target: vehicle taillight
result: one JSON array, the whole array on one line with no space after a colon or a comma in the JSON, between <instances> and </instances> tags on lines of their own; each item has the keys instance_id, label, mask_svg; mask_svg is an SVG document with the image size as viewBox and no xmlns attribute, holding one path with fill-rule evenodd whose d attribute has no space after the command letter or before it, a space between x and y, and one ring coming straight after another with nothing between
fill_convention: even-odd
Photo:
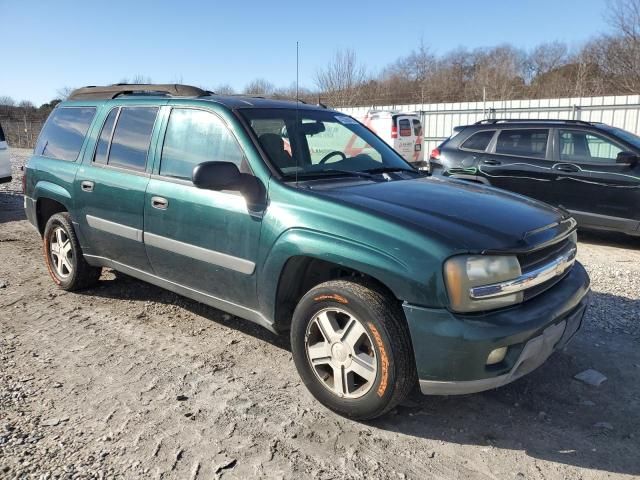
<instances>
[{"instance_id":1,"label":"vehicle taillight","mask_svg":"<svg viewBox=\"0 0 640 480\"><path fill-rule=\"evenodd\" d=\"M393 125L391 129L391 138L394 139L398 138L398 130L396 125Z\"/></svg>"},{"instance_id":2,"label":"vehicle taillight","mask_svg":"<svg viewBox=\"0 0 640 480\"><path fill-rule=\"evenodd\" d=\"M430 158L433 159L439 160L440 158L440 151L438 148L435 148L431 151Z\"/></svg>"}]
</instances>

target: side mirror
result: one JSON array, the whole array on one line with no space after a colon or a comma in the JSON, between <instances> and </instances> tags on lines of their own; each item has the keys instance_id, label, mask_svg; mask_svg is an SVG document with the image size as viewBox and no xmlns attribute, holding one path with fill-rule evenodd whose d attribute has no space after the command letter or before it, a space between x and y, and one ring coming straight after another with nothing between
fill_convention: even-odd
<instances>
[{"instance_id":1,"label":"side mirror","mask_svg":"<svg viewBox=\"0 0 640 480\"><path fill-rule=\"evenodd\" d=\"M637 163L639 159L638 155L632 152L625 151L619 152L616 158L616 164L628 164L633 166Z\"/></svg>"},{"instance_id":2,"label":"side mirror","mask_svg":"<svg viewBox=\"0 0 640 480\"><path fill-rule=\"evenodd\" d=\"M264 200L264 188L261 182L257 178L252 175L240 172L236 164L231 162L218 161L202 162L195 166L192 173L192 182L198 188L219 191L225 190L238 191L242 193L250 204L257 204Z\"/></svg>"}]
</instances>

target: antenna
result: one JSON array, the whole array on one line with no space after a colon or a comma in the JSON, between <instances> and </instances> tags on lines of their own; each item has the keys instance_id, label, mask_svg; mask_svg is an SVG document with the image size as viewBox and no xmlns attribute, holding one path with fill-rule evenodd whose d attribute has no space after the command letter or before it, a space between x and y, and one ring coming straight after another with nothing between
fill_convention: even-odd
<instances>
[{"instance_id":1,"label":"antenna","mask_svg":"<svg viewBox=\"0 0 640 480\"><path fill-rule=\"evenodd\" d=\"M296 41L296 118L295 131L297 131L299 122L299 41ZM296 155L296 163L295 178L296 188L298 188L298 172L299 168L298 163L298 159L299 155Z\"/></svg>"}]
</instances>

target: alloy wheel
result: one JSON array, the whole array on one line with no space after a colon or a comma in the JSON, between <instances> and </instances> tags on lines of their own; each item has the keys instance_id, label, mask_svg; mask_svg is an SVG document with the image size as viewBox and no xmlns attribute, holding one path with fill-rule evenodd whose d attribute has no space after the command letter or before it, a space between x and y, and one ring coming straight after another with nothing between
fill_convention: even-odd
<instances>
[{"instance_id":1,"label":"alloy wheel","mask_svg":"<svg viewBox=\"0 0 640 480\"><path fill-rule=\"evenodd\" d=\"M374 385L377 375L377 361L372 341L363 324L353 315L339 308L328 308L318 312L308 326L306 331L305 346L308 360L315 374L324 387L328 389L341 398L359 398L366 394Z\"/></svg>"},{"instance_id":2,"label":"alloy wheel","mask_svg":"<svg viewBox=\"0 0 640 480\"><path fill-rule=\"evenodd\" d=\"M49 246L49 253L51 260L51 264L55 270L56 274L61 278L67 278L73 273L73 253L71 241L66 231L61 227L57 227L53 229L50 237Z\"/></svg>"}]
</instances>

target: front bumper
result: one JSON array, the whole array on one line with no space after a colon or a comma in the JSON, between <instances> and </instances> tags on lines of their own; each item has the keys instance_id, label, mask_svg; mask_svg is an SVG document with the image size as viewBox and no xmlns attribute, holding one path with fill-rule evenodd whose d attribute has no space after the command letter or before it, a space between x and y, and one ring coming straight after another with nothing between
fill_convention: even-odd
<instances>
[{"instance_id":1,"label":"front bumper","mask_svg":"<svg viewBox=\"0 0 640 480\"><path fill-rule=\"evenodd\" d=\"M471 315L456 314L444 309L431 309L407 304L403 306L410 330L421 390L425 394L447 395L473 393L498 387L513 381L541 366L554 351L566 345L580 327L588 304L589 278L581 264L576 262L569 274L546 292L520 305L498 311ZM504 360L494 365L486 365L489 353L499 347L508 347Z\"/></svg>"}]
</instances>

